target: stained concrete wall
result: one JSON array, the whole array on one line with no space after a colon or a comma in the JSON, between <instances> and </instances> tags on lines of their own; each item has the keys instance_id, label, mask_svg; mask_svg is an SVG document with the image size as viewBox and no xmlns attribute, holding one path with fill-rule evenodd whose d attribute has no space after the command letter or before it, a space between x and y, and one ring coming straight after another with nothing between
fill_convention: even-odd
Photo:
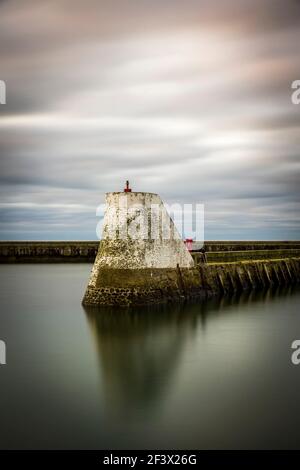
<instances>
[{"instance_id":1,"label":"stained concrete wall","mask_svg":"<svg viewBox=\"0 0 300 470\"><path fill-rule=\"evenodd\" d=\"M178 265L182 267L191 267L195 264L182 240L160 197L156 194L140 192L115 192L106 194L106 202L107 208L104 217L102 239L96 262L98 267L121 268L125 269L146 268L172 268Z\"/></svg>"},{"instance_id":2,"label":"stained concrete wall","mask_svg":"<svg viewBox=\"0 0 300 470\"><path fill-rule=\"evenodd\" d=\"M300 241L259 241L255 240L255 241L250 240L248 241L205 241L204 248L206 252L241 251L272 250L295 249L300 249ZM202 248L202 244L197 241L193 243L193 250L198 251Z\"/></svg>"},{"instance_id":3,"label":"stained concrete wall","mask_svg":"<svg viewBox=\"0 0 300 470\"><path fill-rule=\"evenodd\" d=\"M0 241L0 263L37 262L94 262L98 251L99 241ZM300 242L295 241L285 242L280 241L272 242L245 241L231 242L215 242L209 241L205 243L205 248L209 262L234 261L246 259L263 259L275 257L276 258L288 257L293 253L294 256L298 256L297 252L291 250L300 250ZM196 252L192 252L192 255L198 263L200 257Z\"/></svg>"},{"instance_id":4,"label":"stained concrete wall","mask_svg":"<svg viewBox=\"0 0 300 470\"><path fill-rule=\"evenodd\" d=\"M88 287L95 287L101 278L103 269L122 270L166 269L179 267L194 267L194 261L182 240L174 224L166 210L161 199L157 194L137 192L106 193L106 209L103 222L103 230L101 243L94 263L89 281Z\"/></svg>"},{"instance_id":5,"label":"stained concrete wall","mask_svg":"<svg viewBox=\"0 0 300 470\"><path fill-rule=\"evenodd\" d=\"M299 249L294 248L286 249L274 249L276 248L261 250L260 249L256 250L252 249L240 251L226 251L228 250L214 252L210 251L205 254L205 258L208 263L224 263L236 261L253 260L280 259L294 257L300 257L300 246ZM196 264L203 263L203 257L202 253L198 252L192 252L192 256Z\"/></svg>"},{"instance_id":6,"label":"stained concrete wall","mask_svg":"<svg viewBox=\"0 0 300 470\"><path fill-rule=\"evenodd\" d=\"M200 283L207 292L216 293L233 293L240 290L253 289L261 289L276 286L287 285L299 283L300 279L300 258L287 258L279 260L263 260L234 262L222 264L216 263L198 266L201 279Z\"/></svg>"},{"instance_id":7,"label":"stained concrete wall","mask_svg":"<svg viewBox=\"0 0 300 470\"><path fill-rule=\"evenodd\" d=\"M139 269L133 270L121 269L111 276L112 272L103 272L96 285L90 288L87 303L92 306L101 305L140 305L183 301L190 298L198 298L250 289L262 289L278 285L292 285L300 281L300 258L298 249L299 243L289 242L261 242L267 250L253 250L253 246L258 246L259 242L243 242L242 247L247 249L236 252L227 250L227 246L235 247L240 246L242 242L226 242L225 250L220 250L220 242L207 242L208 246L219 248L217 252L209 251L207 255L209 262L205 264L200 263L193 268L173 269L159 269L147 268L141 278ZM98 248L99 242L0 242L0 262L62 262L93 261Z\"/></svg>"},{"instance_id":8,"label":"stained concrete wall","mask_svg":"<svg viewBox=\"0 0 300 470\"><path fill-rule=\"evenodd\" d=\"M71 262L94 262L98 250L99 242L90 241L23 241L0 241L0 263L42 263Z\"/></svg>"},{"instance_id":9,"label":"stained concrete wall","mask_svg":"<svg viewBox=\"0 0 300 470\"><path fill-rule=\"evenodd\" d=\"M201 294L199 287L199 271L194 268L146 268L144 269L102 269L94 285L89 285L86 291L83 301L83 305L92 306L121 306L140 305L159 304L177 301L182 301L186 298L197 297Z\"/></svg>"},{"instance_id":10,"label":"stained concrete wall","mask_svg":"<svg viewBox=\"0 0 300 470\"><path fill-rule=\"evenodd\" d=\"M300 258L290 258L279 260L249 261L220 264L204 264L189 268L165 269L107 270L102 272L102 276L98 278L96 284L88 289L83 300L83 305L96 306L121 306L119 307L180 302L190 299L205 298L221 294L232 294L240 291L254 289L266 289L273 286L281 286L299 283L300 279Z\"/></svg>"}]
</instances>

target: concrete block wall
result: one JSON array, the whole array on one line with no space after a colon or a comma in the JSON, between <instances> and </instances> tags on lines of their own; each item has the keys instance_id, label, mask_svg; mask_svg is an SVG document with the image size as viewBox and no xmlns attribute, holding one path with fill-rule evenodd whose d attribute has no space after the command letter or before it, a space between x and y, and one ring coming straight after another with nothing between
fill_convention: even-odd
<instances>
[{"instance_id":1,"label":"concrete block wall","mask_svg":"<svg viewBox=\"0 0 300 470\"><path fill-rule=\"evenodd\" d=\"M137 192L115 192L106 194L106 209L103 222L102 238L89 281L87 289L96 287L102 278L102 271L107 269L114 270L124 269L128 270L155 269L167 269L179 267L194 267L194 261L182 240L160 197L156 194ZM89 296L86 295L84 302L88 302Z\"/></svg>"},{"instance_id":2,"label":"concrete block wall","mask_svg":"<svg viewBox=\"0 0 300 470\"><path fill-rule=\"evenodd\" d=\"M44 262L48 263L57 262L94 262L99 248L103 241L72 241L0 241L0 263L15 263L30 262L35 263ZM300 250L300 242L293 241L289 242L241 242L211 242L205 242L206 255L209 262L220 262L235 261L249 259L265 259L280 258L294 256L299 256ZM195 252L191 252L193 257L198 263L201 258L201 253ZM198 243L195 243L195 249Z\"/></svg>"},{"instance_id":3,"label":"concrete block wall","mask_svg":"<svg viewBox=\"0 0 300 470\"><path fill-rule=\"evenodd\" d=\"M227 295L246 290L257 289L267 289L274 286L282 286L300 283L300 258L288 258L279 260L249 261L220 264L202 264L191 268L163 269L111 270L103 271L96 285L88 289L83 300L83 305L106 306L131 306L180 302L197 298L202 299L223 294Z\"/></svg>"}]
</instances>

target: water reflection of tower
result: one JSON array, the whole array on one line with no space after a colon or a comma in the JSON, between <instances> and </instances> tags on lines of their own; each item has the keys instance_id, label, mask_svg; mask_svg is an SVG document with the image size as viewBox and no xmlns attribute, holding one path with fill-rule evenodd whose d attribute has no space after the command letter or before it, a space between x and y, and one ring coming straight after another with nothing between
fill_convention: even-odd
<instances>
[{"instance_id":1,"label":"water reflection of tower","mask_svg":"<svg viewBox=\"0 0 300 470\"><path fill-rule=\"evenodd\" d=\"M172 385L172 378L176 375L185 344L194 337L199 310L187 313L183 304L170 307L162 307L149 311L145 310L141 311L132 309L119 311L106 309L99 311L85 307L90 328L95 341L101 369L101 377L107 401L107 406L113 411L129 413L143 409L153 410Z\"/></svg>"},{"instance_id":2,"label":"water reflection of tower","mask_svg":"<svg viewBox=\"0 0 300 470\"><path fill-rule=\"evenodd\" d=\"M117 309L85 307L88 321L95 343L101 369L101 377L109 411L138 417L142 409L149 413L159 411L158 406L163 403L171 387L180 380L179 374L186 347L191 348L195 337L201 335L205 337L207 330L213 327L218 318L226 316L227 312L232 313L232 308L236 309L237 314L246 305L255 302L259 303L267 301L270 295L269 291L239 293L233 296L213 298L209 301L163 306L139 309Z\"/></svg>"}]
</instances>

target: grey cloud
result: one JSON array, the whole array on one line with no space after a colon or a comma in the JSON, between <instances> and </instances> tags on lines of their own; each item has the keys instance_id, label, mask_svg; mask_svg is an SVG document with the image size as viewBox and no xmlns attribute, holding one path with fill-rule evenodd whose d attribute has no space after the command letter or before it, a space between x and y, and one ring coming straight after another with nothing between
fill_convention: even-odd
<instances>
[{"instance_id":1,"label":"grey cloud","mask_svg":"<svg viewBox=\"0 0 300 470\"><path fill-rule=\"evenodd\" d=\"M168 201L206 203L207 238L280 238L299 237L297 214L299 191L300 108L291 104L291 81L298 78L300 67L299 49L300 2L275 0L173 1L119 0L110 1L56 0L41 2L36 0L0 2L0 38L1 78L7 82L7 105L0 107L0 195L5 204L0 221L0 236L43 238L95 238L95 210L105 191L122 189L125 178L131 179L134 189L158 192ZM84 204L83 212L71 210L79 202ZM70 215L54 204L60 204L70 210ZM33 208L21 206L40 203Z\"/></svg>"}]
</instances>

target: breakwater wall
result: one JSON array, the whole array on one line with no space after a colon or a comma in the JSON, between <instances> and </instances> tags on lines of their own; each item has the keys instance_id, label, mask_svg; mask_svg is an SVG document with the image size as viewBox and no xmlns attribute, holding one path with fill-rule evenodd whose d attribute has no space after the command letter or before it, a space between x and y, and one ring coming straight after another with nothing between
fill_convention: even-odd
<instances>
[{"instance_id":1,"label":"breakwater wall","mask_svg":"<svg viewBox=\"0 0 300 470\"><path fill-rule=\"evenodd\" d=\"M99 241L0 241L0 263L8 263L31 262L35 263L44 262L48 263L65 262L94 262L99 246ZM300 241L206 241L204 247L208 262L227 262L249 259L262 259L283 258L293 256L295 257L300 256ZM195 241L194 246L195 250L191 253L196 263L201 262L202 258L200 253L201 245Z\"/></svg>"},{"instance_id":2,"label":"breakwater wall","mask_svg":"<svg viewBox=\"0 0 300 470\"><path fill-rule=\"evenodd\" d=\"M242 290L262 288L263 289L275 286L282 286L300 283L300 258L292 258L269 260L260 260L236 262L230 262L221 264L215 263L197 266L200 274L200 284L207 292L218 293L234 293Z\"/></svg>"},{"instance_id":3,"label":"breakwater wall","mask_svg":"<svg viewBox=\"0 0 300 470\"><path fill-rule=\"evenodd\" d=\"M299 283L300 279L300 242L256 242L247 241L243 242L209 242L204 244L205 260L200 250L191 252L196 265L190 269L181 267L164 269L102 269L93 286L88 288L83 301L85 305L96 306L100 305L115 306L158 304L182 301L195 298L205 298L220 294L231 294L241 291L256 289L266 289L273 286L284 286ZM76 242L50 242L0 242L0 263L19 263L86 262L93 263L99 248L99 242Z\"/></svg>"},{"instance_id":4,"label":"breakwater wall","mask_svg":"<svg viewBox=\"0 0 300 470\"><path fill-rule=\"evenodd\" d=\"M10 241L0 241L0 263L44 263L71 262L94 262L98 249L99 241L60 241Z\"/></svg>"},{"instance_id":5,"label":"breakwater wall","mask_svg":"<svg viewBox=\"0 0 300 470\"><path fill-rule=\"evenodd\" d=\"M89 306L117 306L122 307L155 304L162 304L182 301L199 298L205 299L220 294L232 294L253 289L265 289L275 286L285 286L295 284L300 281L300 258L288 258L277 260L261 260L236 262L200 264L192 268L162 269L112 269L102 270L94 286L90 286L87 290L82 304Z\"/></svg>"}]
</instances>

